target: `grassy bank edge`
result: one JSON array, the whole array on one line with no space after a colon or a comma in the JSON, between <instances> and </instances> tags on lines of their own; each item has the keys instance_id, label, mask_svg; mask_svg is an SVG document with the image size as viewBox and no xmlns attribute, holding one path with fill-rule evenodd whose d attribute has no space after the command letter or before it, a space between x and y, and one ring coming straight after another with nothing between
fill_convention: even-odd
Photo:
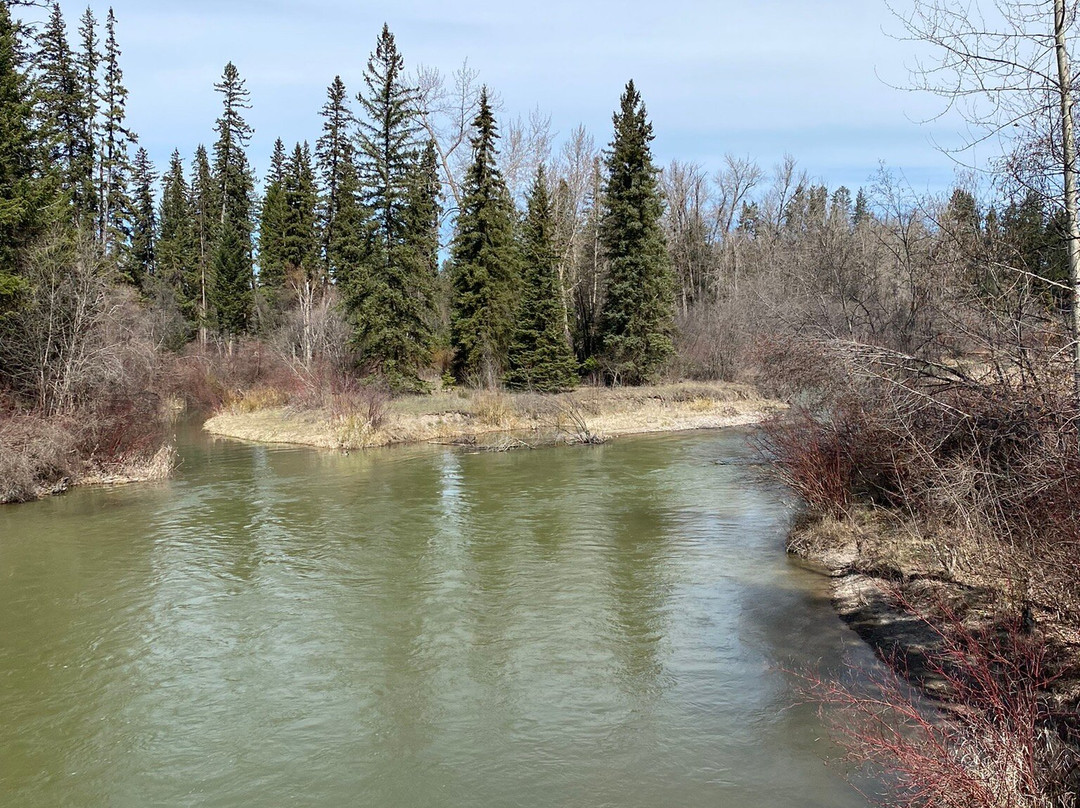
<instances>
[{"instance_id":1,"label":"grassy bank edge","mask_svg":"<svg viewBox=\"0 0 1080 808\"><path fill-rule=\"evenodd\" d=\"M313 408L280 405L271 398L265 403L257 396L238 400L206 421L203 429L216 436L262 443L302 445L332 449L357 449L425 443L441 443L499 449L546 445L596 443L624 435L717 428L758 423L786 407L783 403L762 398L753 387L739 384L687 382L634 388L582 388L567 394L541 394L460 390L392 399L377 407L369 400L352 407L321 406Z\"/></svg>"}]
</instances>

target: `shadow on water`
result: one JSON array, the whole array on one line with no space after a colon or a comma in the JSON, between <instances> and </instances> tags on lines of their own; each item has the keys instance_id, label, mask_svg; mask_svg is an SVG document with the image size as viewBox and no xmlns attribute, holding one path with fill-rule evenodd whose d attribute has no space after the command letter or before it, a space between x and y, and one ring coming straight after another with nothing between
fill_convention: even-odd
<instances>
[{"instance_id":1,"label":"shadow on water","mask_svg":"<svg viewBox=\"0 0 1080 808\"><path fill-rule=\"evenodd\" d=\"M213 441L188 431L179 476L160 485L84 491L0 512L0 792L2 805L233 805L248 804L507 805L860 806L866 804L821 759L830 749L814 709L798 705L790 668L839 672L843 662L876 664L832 614L824 580L786 562L782 549L789 513L783 494L756 477L739 431L628 439L604 446L484 454L430 447L344 454Z\"/></svg>"}]
</instances>

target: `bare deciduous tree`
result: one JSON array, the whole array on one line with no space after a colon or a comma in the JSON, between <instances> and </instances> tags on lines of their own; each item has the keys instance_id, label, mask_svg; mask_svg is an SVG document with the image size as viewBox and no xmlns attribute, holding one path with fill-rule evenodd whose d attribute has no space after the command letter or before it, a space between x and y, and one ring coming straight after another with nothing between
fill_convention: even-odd
<instances>
[{"instance_id":1,"label":"bare deciduous tree","mask_svg":"<svg viewBox=\"0 0 1080 808\"><path fill-rule=\"evenodd\" d=\"M935 62L916 61L911 71L913 86L946 99L946 111L956 109L977 132L972 144L996 138L1007 144L1022 136L1045 142L1056 175L1062 178L1056 204L1064 211L1071 293L1071 352L1075 391L1080 397L1080 229L1077 218L1077 159L1074 132L1073 88L1077 79L1072 70L1068 43L1077 26L1077 3L1063 0L996 0L982 3L965 0L915 0L907 13L891 7L911 40L931 44L936 55Z\"/></svg>"},{"instance_id":2,"label":"bare deciduous tree","mask_svg":"<svg viewBox=\"0 0 1080 808\"><path fill-rule=\"evenodd\" d=\"M462 179L470 158L468 145L472 121L479 109L480 89L477 71L469 66L467 60L450 76L450 85L437 68L422 65L417 69L412 84L417 87L421 122L428 136L435 144L443 171L445 181L455 202L455 206L460 207L462 196Z\"/></svg>"}]
</instances>

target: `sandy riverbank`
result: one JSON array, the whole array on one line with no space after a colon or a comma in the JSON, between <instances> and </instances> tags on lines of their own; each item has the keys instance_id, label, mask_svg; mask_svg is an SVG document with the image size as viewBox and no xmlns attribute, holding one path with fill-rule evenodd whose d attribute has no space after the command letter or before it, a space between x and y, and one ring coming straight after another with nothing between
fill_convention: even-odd
<instances>
[{"instance_id":1,"label":"sandy riverbank","mask_svg":"<svg viewBox=\"0 0 1080 808\"><path fill-rule=\"evenodd\" d=\"M255 407L242 399L206 421L205 430L219 436L258 442L296 444L335 449L352 449L427 442L485 446L489 448L598 442L623 435L716 428L755 423L784 408L783 403L762 398L752 386L726 383L679 383L635 388L581 388L573 392L555 395L460 390L393 399L381 407L320 407L312 409L283 406Z\"/></svg>"}]
</instances>

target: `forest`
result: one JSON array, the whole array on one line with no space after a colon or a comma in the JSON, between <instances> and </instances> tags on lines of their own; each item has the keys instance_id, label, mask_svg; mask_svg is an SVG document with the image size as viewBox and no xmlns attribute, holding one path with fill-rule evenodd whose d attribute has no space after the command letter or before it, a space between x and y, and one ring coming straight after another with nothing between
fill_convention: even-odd
<instances>
[{"instance_id":1,"label":"forest","mask_svg":"<svg viewBox=\"0 0 1080 808\"><path fill-rule=\"evenodd\" d=\"M222 104L206 146L155 167L128 119L118 22L110 11L102 25L91 9L71 25L55 4L35 27L22 24L6 2L0 18L0 502L28 499L82 477L143 463L167 473L166 425L173 405L209 412L254 391L277 403L346 406L370 414L374 395L421 394L458 387L557 393L583 385L627 387L663 380L740 381L790 405L788 415L764 425L762 446L782 478L806 500L808 515L792 540L809 556L835 545L856 547L851 568L900 583L912 609L973 616L944 622L947 651L969 640L983 650L968 672L1018 671L1017 653L1056 661L1020 711L980 690L968 702L1004 712L961 729L979 735L982 780L953 758L926 778L926 747L889 745L911 767L912 803L953 790L964 798L940 805L1047 805L1074 787L1058 737L1072 732L1060 718L1073 698L1050 685L1069 680L1076 654L1070 631L1080 617L1076 546L1080 538L1080 439L1075 376L1076 196L1071 128L1070 79L1033 84L1016 49L1005 60L993 44L1032 42L1038 54L1074 18L1033 11L994 40L960 17L940 14L947 3L918 3L904 22L911 36L942 48L947 69L969 86L917 75L931 92L1008 85L1019 107L977 119L988 132L1011 126L1008 146L987 172L958 174L954 189L941 196L919 194L885 166L861 188L826 187L789 157L772 168L732 154L714 175L693 162L654 163L652 121L635 82L612 90L612 132L554 134L543 115L501 121L497 93L466 65L452 76L409 66L388 25L375 35L359 88L332 76L309 142L276 144L268 167L249 163L251 95L237 66L227 63L213 88ZM1004 781L1046 802L1000 796ZM959 591L994 595L977 610ZM945 729L919 725L931 745Z\"/></svg>"}]
</instances>

